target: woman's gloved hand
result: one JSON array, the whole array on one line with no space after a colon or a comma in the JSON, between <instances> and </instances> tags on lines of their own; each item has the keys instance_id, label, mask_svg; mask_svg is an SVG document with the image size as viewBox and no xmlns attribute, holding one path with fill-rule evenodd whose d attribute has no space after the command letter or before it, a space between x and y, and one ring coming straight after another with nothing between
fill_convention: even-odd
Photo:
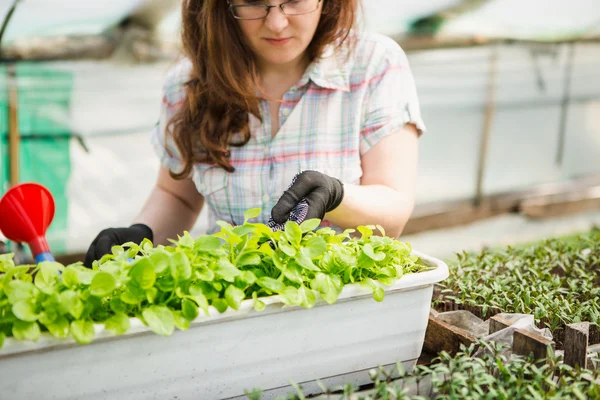
<instances>
[{"instance_id":1,"label":"woman's gloved hand","mask_svg":"<svg viewBox=\"0 0 600 400\"><path fill-rule=\"evenodd\" d=\"M332 211L340 205L344 196L344 190L342 182L337 179L316 171L312 171L308 170L301 173L295 177L290 187L283 194L271 211L272 219L276 224L284 224L289 218L291 213L299 203L304 202L308 205L306 215L303 220L316 218L322 220L327 212Z\"/></svg>"},{"instance_id":2,"label":"woman's gloved hand","mask_svg":"<svg viewBox=\"0 0 600 400\"><path fill-rule=\"evenodd\" d=\"M129 242L140 243L146 238L153 240L153 233L150 227L144 224L135 224L127 228L110 228L101 231L93 241L86 254L84 265L90 269L94 260L99 260L103 255L111 253L112 246L119 245Z\"/></svg>"}]
</instances>

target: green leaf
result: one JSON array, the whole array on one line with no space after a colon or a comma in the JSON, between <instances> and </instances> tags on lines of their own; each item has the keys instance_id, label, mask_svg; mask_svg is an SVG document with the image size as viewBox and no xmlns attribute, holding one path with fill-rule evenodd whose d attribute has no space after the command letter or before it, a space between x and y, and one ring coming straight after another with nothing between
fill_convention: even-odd
<instances>
[{"instance_id":1,"label":"green leaf","mask_svg":"<svg viewBox=\"0 0 600 400\"><path fill-rule=\"evenodd\" d=\"M137 284L138 287L142 289L148 289L154 286L156 279L156 274L154 266L149 258L142 258L137 260L130 271L129 276L132 281Z\"/></svg>"},{"instance_id":2,"label":"green leaf","mask_svg":"<svg viewBox=\"0 0 600 400\"><path fill-rule=\"evenodd\" d=\"M277 293L284 290L286 285L282 282L273 278L267 277L263 277L258 279L257 279L256 283L261 287L262 287L273 292Z\"/></svg>"},{"instance_id":3,"label":"green leaf","mask_svg":"<svg viewBox=\"0 0 600 400\"><path fill-rule=\"evenodd\" d=\"M181 312L183 317L188 320L191 321L195 320L198 316L199 312L198 311L198 305L192 301L186 298L184 298L182 302L182 308Z\"/></svg>"},{"instance_id":4,"label":"green leaf","mask_svg":"<svg viewBox=\"0 0 600 400\"><path fill-rule=\"evenodd\" d=\"M323 238L319 236L314 236L306 242L305 247L308 251L307 255L311 258L315 258L323 255L327 249L327 244Z\"/></svg>"},{"instance_id":5,"label":"green leaf","mask_svg":"<svg viewBox=\"0 0 600 400\"><path fill-rule=\"evenodd\" d=\"M294 259L302 268L313 271L320 272L320 268L315 265L312 261L309 252L309 250L305 248L301 248L299 253L298 253Z\"/></svg>"},{"instance_id":6,"label":"green leaf","mask_svg":"<svg viewBox=\"0 0 600 400\"><path fill-rule=\"evenodd\" d=\"M291 281L300 284L302 284L304 280L304 276L301 269L297 264L293 263L289 263L286 267L282 269L282 271L285 277Z\"/></svg>"},{"instance_id":7,"label":"green leaf","mask_svg":"<svg viewBox=\"0 0 600 400\"><path fill-rule=\"evenodd\" d=\"M60 301L62 305L71 316L76 319L80 318L85 308L83 303L79 297L77 293L71 290L67 290L60 294Z\"/></svg>"},{"instance_id":8,"label":"green leaf","mask_svg":"<svg viewBox=\"0 0 600 400\"><path fill-rule=\"evenodd\" d=\"M50 280L50 278L58 278L65 267L61 264L56 262L45 261L47 262L42 262L38 264L40 271L45 277L46 280Z\"/></svg>"},{"instance_id":9,"label":"green leaf","mask_svg":"<svg viewBox=\"0 0 600 400\"><path fill-rule=\"evenodd\" d=\"M257 292L253 292L252 294L254 302L254 309L257 311L261 311L265 309L265 303L258 299ZM0 344L0 349L1 347L1 342Z\"/></svg>"},{"instance_id":10,"label":"green leaf","mask_svg":"<svg viewBox=\"0 0 600 400\"><path fill-rule=\"evenodd\" d=\"M7 270L15 267L14 260L14 253L9 253L5 254L0 254L0 272L6 272Z\"/></svg>"},{"instance_id":11,"label":"green leaf","mask_svg":"<svg viewBox=\"0 0 600 400\"><path fill-rule=\"evenodd\" d=\"M96 272L96 271L83 267L78 267L78 268L80 283L84 285L90 285Z\"/></svg>"},{"instance_id":12,"label":"green leaf","mask_svg":"<svg viewBox=\"0 0 600 400\"><path fill-rule=\"evenodd\" d=\"M304 221L300 224L300 228L303 234L311 231L313 231L318 228L322 220L318 219L310 219Z\"/></svg>"},{"instance_id":13,"label":"green leaf","mask_svg":"<svg viewBox=\"0 0 600 400\"><path fill-rule=\"evenodd\" d=\"M233 230L233 226L229 223L225 221L219 220L217 222L216 220L217 227L218 225L221 229L221 230L226 232L229 233Z\"/></svg>"},{"instance_id":14,"label":"green leaf","mask_svg":"<svg viewBox=\"0 0 600 400\"><path fill-rule=\"evenodd\" d=\"M3 344L5 340L6 336L4 333L0 332L0 350L3 346Z\"/></svg>"},{"instance_id":15,"label":"green leaf","mask_svg":"<svg viewBox=\"0 0 600 400\"><path fill-rule=\"evenodd\" d=\"M117 282L114 276L106 272L98 272L93 279L90 287L90 291L93 296L102 297L108 296L115 290L117 286Z\"/></svg>"},{"instance_id":16,"label":"green leaf","mask_svg":"<svg viewBox=\"0 0 600 400\"><path fill-rule=\"evenodd\" d=\"M191 295L194 300L198 305L205 313L207 315L209 315L209 311L208 307L209 307L208 301L205 295L203 290L201 286L194 284L196 285L191 285L189 290Z\"/></svg>"},{"instance_id":17,"label":"green leaf","mask_svg":"<svg viewBox=\"0 0 600 400\"><path fill-rule=\"evenodd\" d=\"M55 292L60 281L59 277L59 273L64 267L58 263L52 262L43 262L39 264L40 271L35 275L35 286L43 292L47 294L51 294Z\"/></svg>"},{"instance_id":18,"label":"green leaf","mask_svg":"<svg viewBox=\"0 0 600 400\"><path fill-rule=\"evenodd\" d=\"M131 305L137 305L144 299L139 296L136 295L132 290L128 288L125 292L121 293L119 299L126 304Z\"/></svg>"},{"instance_id":19,"label":"green leaf","mask_svg":"<svg viewBox=\"0 0 600 400\"><path fill-rule=\"evenodd\" d=\"M273 257L274 251L272 247L270 246L269 242L265 242L259 247L258 251L262 254L264 254L270 257Z\"/></svg>"},{"instance_id":20,"label":"green leaf","mask_svg":"<svg viewBox=\"0 0 600 400\"><path fill-rule=\"evenodd\" d=\"M238 281L247 287L250 286L256 282L257 278L253 272L249 271L241 271L241 274L236 278L236 282Z\"/></svg>"},{"instance_id":21,"label":"green leaf","mask_svg":"<svg viewBox=\"0 0 600 400\"><path fill-rule=\"evenodd\" d=\"M146 299L150 304L154 304L158 295L158 290L156 287L152 287L152 288L146 290L145 295Z\"/></svg>"},{"instance_id":22,"label":"green leaf","mask_svg":"<svg viewBox=\"0 0 600 400\"><path fill-rule=\"evenodd\" d=\"M88 320L78 320L71 322L71 332L76 341L80 344L88 344L93 341L95 335L94 326L93 322Z\"/></svg>"},{"instance_id":23,"label":"green leaf","mask_svg":"<svg viewBox=\"0 0 600 400\"><path fill-rule=\"evenodd\" d=\"M105 329L106 329L116 335L121 335L127 332L130 328L130 321L128 317L125 313L118 313L108 319L105 323Z\"/></svg>"},{"instance_id":24,"label":"green leaf","mask_svg":"<svg viewBox=\"0 0 600 400\"><path fill-rule=\"evenodd\" d=\"M315 305L316 301L316 297L313 291L305 286L301 286L298 290L298 293L300 297L300 305L301 305L306 308L311 308Z\"/></svg>"},{"instance_id":25,"label":"green leaf","mask_svg":"<svg viewBox=\"0 0 600 400\"><path fill-rule=\"evenodd\" d=\"M191 236L190 236L189 232L185 231L183 236L180 236L177 244L179 248L180 247L193 248L195 243L195 242Z\"/></svg>"},{"instance_id":26,"label":"green leaf","mask_svg":"<svg viewBox=\"0 0 600 400\"><path fill-rule=\"evenodd\" d=\"M47 326L52 323L57 319L58 315L58 313L56 309L50 308L42 312L41 312L37 321L44 326Z\"/></svg>"},{"instance_id":27,"label":"green leaf","mask_svg":"<svg viewBox=\"0 0 600 400\"><path fill-rule=\"evenodd\" d=\"M192 275L192 269L189 260L187 256L184 252L180 251L172 255L170 260L171 272L176 281L182 281L189 280Z\"/></svg>"},{"instance_id":28,"label":"green leaf","mask_svg":"<svg viewBox=\"0 0 600 400\"><path fill-rule=\"evenodd\" d=\"M237 226L233 229L233 233L239 238L246 237L251 233L254 232L254 228L252 226L248 225L239 225L241 226Z\"/></svg>"},{"instance_id":29,"label":"green leaf","mask_svg":"<svg viewBox=\"0 0 600 400\"><path fill-rule=\"evenodd\" d=\"M327 275L323 273L318 273L312 281L311 285L313 289L317 290L321 296L327 303L332 304L336 301L338 297L341 292L342 284L340 277L335 275Z\"/></svg>"},{"instance_id":30,"label":"green leaf","mask_svg":"<svg viewBox=\"0 0 600 400\"><path fill-rule=\"evenodd\" d=\"M190 321L183 317L182 312L178 310L177 311L173 311L174 323L177 328L183 331L189 329L190 325Z\"/></svg>"},{"instance_id":31,"label":"green leaf","mask_svg":"<svg viewBox=\"0 0 600 400\"><path fill-rule=\"evenodd\" d=\"M41 333L40 328L37 322L33 322L15 321L12 328L12 332L14 337L19 340L24 340L37 341L39 338Z\"/></svg>"},{"instance_id":32,"label":"green leaf","mask_svg":"<svg viewBox=\"0 0 600 400\"><path fill-rule=\"evenodd\" d=\"M232 285L230 285L225 292L225 297L229 306L235 310L238 310L241 304L245 297L244 291Z\"/></svg>"},{"instance_id":33,"label":"green leaf","mask_svg":"<svg viewBox=\"0 0 600 400\"><path fill-rule=\"evenodd\" d=\"M157 251L149 256L151 265L153 263L155 273L160 274L164 272L168 268L170 264L170 254L164 251Z\"/></svg>"},{"instance_id":34,"label":"green leaf","mask_svg":"<svg viewBox=\"0 0 600 400\"><path fill-rule=\"evenodd\" d=\"M81 283L78 269L69 265L65 269L62 275L62 280L64 284L67 288L74 289L78 287Z\"/></svg>"},{"instance_id":35,"label":"green leaf","mask_svg":"<svg viewBox=\"0 0 600 400\"><path fill-rule=\"evenodd\" d=\"M170 336L173 332L175 328L173 315L170 309L164 306L158 306L154 305L142 311L142 314L144 319L152 331L159 335L166 336Z\"/></svg>"},{"instance_id":36,"label":"green leaf","mask_svg":"<svg viewBox=\"0 0 600 400\"><path fill-rule=\"evenodd\" d=\"M292 286L286 286L284 290L281 292L279 294L285 304L290 305L299 305L303 302L298 291L298 289Z\"/></svg>"},{"instance_id":37,"label":"green leaf","mask_svg":"<svg viewBox=\"0 0 600 400\"><path fill-rule=\"evenodd\" d=\"M195 242L195 250L205 252L211 252L218 249L221 245L221 241L216 237L212 236L208 236L200 236Z\"/></svg>"},{"instance_id":38,"label":"green leaf","mask_svg":"<svg viewBox=\"0 0 600 400\"><path fill-rule=\"evenodd\" d=\"M260 208L255 208L245 211L244 216L244 222L245 224L248 220L253 219L259 217L262 211Z\"/></svg>"},{"instance_id":39,"label":"green leaf","mask_svg":"<svg viewBox=\"0 0 600 400\"><path fill-rule=\"evenodd\" d=\"M41 315L36 311L36 303L31 299L29 300L22 300L12 305L12 310L13 314L19 319L23 321L29 322L33 322L37 320Z\"/></svg>"},{"instance_id":40,"label":"green leaf","mask_svg":"<svg viewBox=\"0 0 600 400\"><path fill-rule=\"evenodd\" d=\"M383 301L385 294L384 290L380 287L378 287L374 290L373 295L374 299L378 302L379 302Z\"/></svg>"},{"instance_id":41,"label":"green leaf","mask_svg":"<svg viewBox=\"0 0 600 400\"><path fill-rule=\"evenodd\" d=\"M373 248L371 244L369 243L368 243L363 246L362 250L365 255L366 255L371 259L375 261L379 261L379 262L384 260L386 256L384 252L379 252L375 253Z\"/></svg>"},{"instance_id":42,"label":"green leaf","mask_svg":"<svg viewBox=\"0 0 600 400\"><path fill-rule=\"evenodd\" d=\"M200 267L196 268L195 273L196 278L201 280L208 281L213 281L215 276L214 272L210 269L206 267Z\"/></svg>"},{"instance_id":43,"label":"green leaf","mask_svg":"<svg viewBox=\"0 0 600 400\"><path fill-rule=\"evenodd\" d=\"M245 253L239 256L236 265L240 267L250 265L260 265L262 260L259 254L255 252L248 252L250 253Z\"/></svg>"},{"instance_id":44,"label":"green leaf","mask_svg":"<svg viewBox=\"0 0 600 400\"><path fill-rule=\"evenodd\" d=\"M360 226L356 229L361 233L362 237L362 240L367 240L373 235L373 231L367 227L363 226Z\"/></svg>"},{"instance_id":45,"label":"green leaf","mask_svg":"<svg viewBox=\"0 0 600 400\"><path fill-rule=\"evenodd\" d=\"M118 297L114 297L110 299L110 301L109 305L111 310L115 313L126 313L127 311L127 305Z\"/></svg>"},{"instance_id":46,"label":"green leaf","mask_svg":"<svg viewBox=\"0 0 600 400\"><path fill-rule=\"evenodd\" d=\"M232 263L225 259L219 259L218 263L215 269L215 272L217 276L229 282L233 283L235 279L240 273L239 269L236 268Z\"/></svg>"},{"instance_id":47,"label":"green leaf","mask_svg":"<svg viewBox=\"0 0 600 400\"><path fill-rule=\"evenodd\" d=\"M221 313L225 312L229 306L227 300L222 298L217 298L219 299L214 299L212 302L213 307L214 307Z\"/></svg>"},{"instance_id":48,"label":"green leaf","mask_svg":"<svg viewBox=\"0 0 600 400\"><path fill-rule=\"evenodd\" d=\"M296 222L292 221L287 221L285 225L285 235L289 242L296 245L296 246L300 245L302 238L302 231L300 227Z\"/></svg>"},{"instance_id":49,"label":"green leaf","mask_svg":"<svg viewBox=\"0 0 600 400\"><path fill-rule=\"evenodd\" d=\"M60 316L55 320L51 323L46 325L49 331L54 337L63 339L68 337L70 330L70 325L68 320L64 316Z\"/></svg>"},{"instance_id":50,"label":"green leaf","mask_svg":"<svg viewBox=\"0 0 600 400\"><path fill-rule=\"evenodd\" d=\"M290 257L295 257L297 253L296 249L292 246L282 239L280 241L278 246L281 251L285 254Z\"/></svg>"}]
</instances>

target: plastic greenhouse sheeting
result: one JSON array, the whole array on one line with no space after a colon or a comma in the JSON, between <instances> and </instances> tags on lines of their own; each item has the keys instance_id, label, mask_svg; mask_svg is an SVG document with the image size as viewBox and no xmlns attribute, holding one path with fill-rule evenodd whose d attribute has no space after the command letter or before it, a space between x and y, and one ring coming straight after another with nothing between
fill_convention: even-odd
<instances>
[{"instance_id":1,"label":"plastic greenhouse sheeting","mask_svg":"<svg viewBox=\"0 0 600 400\"><path fill-rule=\"evenodd\" d=\"M17 65L18 93L18 106L19 130L21 137L19 157L19 182L37 182L46 186L53 194L56 204L56 213L52 224L47 233L49 244L52 250L60 253L66 249L65 237L68 220L68 202L66 188L71 171L70 142L70 132L64 124L47 116L47 109L61 109L68 113L71 99L72 73L56 70L25 63ZM6 68L0 67L0 133L2 139L0 143L0 195L8 189L9 180L8 133L7 76ZM38 87L37 82L44 82L43 87Z\"/></svg>"},{"instance_id":2,"label":"plastic greenhouse sheeting","mask_svg":"<svg viewBox=\"0 0 600 400\"><path fill-rule=\"evenodd\" d=\"M7 42L24 37L67 34L96 34L101 32L107 27L119 21L145 0L113 0L93 1L71 0L26 0L18 3L17 7L4 38ZM0 14L3 18L14 2L14 0L0 0Z\"/></svg>"},{"instance_id":3,"label":"plastic greenhouse sheeting","mask_svg":"<svg viewBox=\"0 0 600 400\"><path fill-rule=\"evenodd\" d=\"M479 35L483 36L546 40L592 33L600 34L600 0L572 0L567 2L563 0L528 1L512 0L482 0L483 5L447 22L442 28L439 34L458 35ZM20 2L6 33L5 40L9 42L16 39L37 36L64 34L92 34L99 33L119 21L134 9L148 0L107 0L100 2L90 2L78 0L28 0ZM399 35L408 31L410 23L416 19L427 16L461 3L465 0L430 0L423 2L416 2L412 0L390 0L364 1L364 24L367 28L389 35ZM163 34L176 34L179 29L179 10L166 17L161 27ZM0 0L0 15L5 15L14 0Z\"/></svg>"},{"instance_id":4,"label":"plastic greenhouse sheeting","mask_svg":"<svg viewBox=\"0 0 600 400\"><path fill-rule=\"evenodd\" d=\"M541 0L533 1L511 0L496 0L486 2L482 7L475 11L463 15L453 20L443 27L440 34L464 36L475 35L491 37L503 37L519 39L544 40L558 40L571 37L586 36L594 34L600 34L600 0Z\"/></svg>"}]
</instances>

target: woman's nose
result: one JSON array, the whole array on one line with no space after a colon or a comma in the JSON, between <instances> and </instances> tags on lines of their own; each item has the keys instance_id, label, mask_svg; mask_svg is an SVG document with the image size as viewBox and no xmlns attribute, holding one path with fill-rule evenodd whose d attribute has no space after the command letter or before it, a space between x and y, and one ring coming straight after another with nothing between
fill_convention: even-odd
<instances>
[{"instance_id":1,"label":"woman's nose","mask_svg":"<svg viewBox=\"0 0 600 400\"><path fill-rule=\"evenodd\" d=\"M280 7L271 8L265 20L265 26L269 29L274 32L280 32L288 26L289 22L287 16L283 12Z\"/></svg>"}]
</instances>

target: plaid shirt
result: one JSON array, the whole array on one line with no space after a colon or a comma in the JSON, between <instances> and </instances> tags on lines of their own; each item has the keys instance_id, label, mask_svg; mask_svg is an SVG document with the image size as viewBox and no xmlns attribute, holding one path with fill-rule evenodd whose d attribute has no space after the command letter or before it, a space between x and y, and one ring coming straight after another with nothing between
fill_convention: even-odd
<instances>
[{"instance_id":1,"label":"plaid shirt","mask_svg":"<svg viewBox=\"0 0 600 400\"><path fill-rule=\"evenodd\" d=\"M217 231L216 220L223 220L235 225L243 223L243 212L251 208L262 208L262 213L256 221L266 223L270 216L270 211L296 174L304 170L316 170L350 184L359 184L362 174L361 157L384 137L397 131L407 123L414 123L420 132L424 131L414 80L405 54L396 42L384 36L370 33L360 33L354 51L347 57L347 49L330 46L321 57L309 66L300 80L284 96L279 112L280 130L272 139L269 108L266 100L259 103L263 122L250 114L249 119L252 138L243 148L232 147L230 160L235 169L234 174L209 164L195 164L193 171L193 180L199 192L203 195L210 210L209 221L209 234ZM174 171L181 171L182 163L176 146L170 137L165 137L165 125L185 99L184 83L189 79L190 61L184 59L169 72L166 79L160 119L152 135L152 141L163 166ZM332 226L324 220L323 225Z\"/></svg>"}]
</instances>

